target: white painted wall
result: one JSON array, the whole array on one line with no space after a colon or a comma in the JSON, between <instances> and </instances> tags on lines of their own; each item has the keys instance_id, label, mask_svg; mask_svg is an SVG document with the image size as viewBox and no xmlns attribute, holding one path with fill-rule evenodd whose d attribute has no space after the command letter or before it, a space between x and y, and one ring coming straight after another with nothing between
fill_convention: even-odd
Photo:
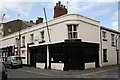
<instances>
[{"instance_id":1,"label":"white painted wall","mask_svg":"<svg viewBox=\"0 0 120 80\"><path fill-rule=\"evenodd\" d=\"M45 63L36 63L36 67L38 68L45 69Z\"/></svg>"},{"instance_id":2,"label":"white painted wall","mask_svg":"<svg viewBox=\"0 0 120 80\"><path fill-rule=\"evenodd\" d=\"M64 64L65 63L51 63L51 69L60 70L62 70L63 72Z\"/></svg>"},{"instance_id":3,"label":"white painted wall","mask_svg":"<svg viewBox=\"0 0 120 80\"><path fill-rule=\"evenodd\" d=\"M92 63L85 63L85 69L88 69L95 68L95 62L90 62Z\"/></svg>"},{"instance_id":4,"label":"white painted wall","mask_svg":"<svg viewBox=\"0 0 120 80\"><path fill-rule=\"evenodd\" d=\"M37 46L47 44L51 44L60 42L64 42L65 39L68 39L68 34L67 25L70 24L78 24L77 30L78 32L78 39L82 39L83 42L85 42L98 43L99 45L100 41L100 25L99 21L96 21L92 19L76 14L69 14L65 15L55 18L52 20L48 21L49 29L50 33L51 43L49 43L48 34L47 32L46 23L41 23L28 28L24 29L20 31L21 36L21 40L22 40L22 36L25 36L25 46L26 46L25 48L21 48L21 51L22 52L22 50L25 50L25 55L22 55L22 53L21 54L21 56L25 56L26 57L24 61L23 59L23 64L27 64L27 43L30 43L30 34L34 34L35 37L33 38L35 39L34 42L35 44L34 45L30 45L30 47L35 46ZM16 42L15 41L16 37L18 37L18 32L16 32L14 33L4 37L2 40L2 47L12 46L15 45ZM45 43L38 44L40 43L37 42L41 41L40 34L41 31L45 31L44 32ZM22 44L22 41L21 42Z\"/></svg>"},{"instance_id":5,"label":"white painted wall","mask_svg":"<svg viewBox=\"0 0 120 80\"><path fill-rule=\"evenodd\" d=\"M106 39L107 39L107 41L104 41L102 40L102 64L103 66L114 65L117 64L117 52L116 52L116 47L115 46L111 46L111 34L114 34L116 38L116 35L118 34L106 30L101 30L106 32L106 37L107 37ZM108 59L108 62L105 62L103 61L103 49L107 49L107 59ZM116 45L116 42L115 42L115 45ZM116 41L116 40L115 40Z\"/></svg>"}]
</instances>

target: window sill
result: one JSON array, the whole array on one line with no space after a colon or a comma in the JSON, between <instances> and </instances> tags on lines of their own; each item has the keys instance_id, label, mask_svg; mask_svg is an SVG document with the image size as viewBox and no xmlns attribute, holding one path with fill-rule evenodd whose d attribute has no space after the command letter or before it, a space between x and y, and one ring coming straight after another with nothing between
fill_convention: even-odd
<instances>
[{"instance_id":1,"label":"window sill","mask_svg":"<svg viewBox=\"0 0 120 80\"><path fill-rule=\"evenodd\" d=\"M35 42L31 42L30 44L29 42L29 45L33 45L34 43Z\"/></svg>"},{"instance_id":2,"label":"window sill","mask_svg":"<svg viewBox=\"0 0 120 80\"><path fill-rule=\"evenodd\" d=\"M112 47L116 47L116 45L111 45Z\"/></svg>"},{"instance_id":3,"label":"window sill","mask_svg":"<svg viewBox=\"0 0 120 80\"><path fill-rule=\"evenodd\" d=\"M18 49L18 47L15 47L15 49Z\"/></svg>"},{"instance_id":4,"label":"window sill","mask_svg":"<svg viewBox=\"0 0 120 80\"><path fill-rule=\"evenodd\" d=\"M103 61L106 62L108 62L108 60Z\"/></svg>"},{"instance_id":5,"label":"window sill","mask_svg":"<svg viewBox=\"0 0 120 80\"><path fill-rule=\"evenodd\" d=\"M38 44L43 43L46 41L44 40L38 42L40 43Z\"/></svg>"},{"instance_id":6,"label":"window sill","mask_svg":"<svg viewBox=\"0 0 120 80\"><path fill-rule=\"evenodd\" d=\"M25 44L24 46L19 47L21 48L25 48Z\"/></svg>"},{"instance_id":7,"label":"window sill","mask_svg":"<svg viewBox=\"0 0 120 80\"><path fill-rule=\"evenodd\" d=\"M107 39L103 39L103 41L107 41Z\"/></svg>"}]
</instances>

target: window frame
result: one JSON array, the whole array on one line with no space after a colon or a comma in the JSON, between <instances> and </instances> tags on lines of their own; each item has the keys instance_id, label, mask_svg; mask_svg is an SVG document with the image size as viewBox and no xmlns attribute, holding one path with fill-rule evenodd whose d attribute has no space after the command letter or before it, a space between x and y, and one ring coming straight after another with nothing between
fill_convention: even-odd
<instances>
[{"instance_id":1,"label":"window frame","mask_svg":"<svg viewBox=\"0 0 120 80\"><path fill-rule=\"evenodd\" d=\"M107 49L103 49L103 62L108 62L108 58L107 55L108 57L107 53Z\"/></svg>"},{"instance_id":2,"label":"window frame","mask_svg":"<svg viewBox=\"0 0 120 80\"><path fill-rule=\"evenodd\" d=\"M102 32L102 37L103 41L107 41L107 32L103 31Z\"/></svg>"},{"instance_id":3,"label":"window frame","mask_svg":"<svg viewBox=\"0 0 120 80\"><path fill-rule=\"evenodd\" d=\"M77 39L78 37L78 24L69 24L67 25L68 33L68 39ZM71 27L71 31L70 28L69 27ZM76 26L76 30L75 28ZM70 37L69 35L70 33ZM75 36L76 36L76 37L75 38Z\"/></svg>"},{"instance_id":4,"label":"window frame","mask_svg":"<svg viewBox=\"0 0 120 80\"><path fill-rule=\"evenodd\" d=\"M19 39L17 38L15 38L15 41L16 43L15 44L17 48L19 45Z\"/></svg>"},{"instance_id":5,"label":"window frame","mask_svg":"<svg viewBox=\"0 0 120 80\"><path fill-rule=\"evenodd\" d=\"M25 47L25 36L22 36L22 46Z\"/></svg>"},{"instance_id":6,"label":"window frame","mask_svg":"<svg viewBox=\"0 0 120 80\"><path fill-rule=\"evenodd\" d=\"M115 34L111 34L111 46L115 46Z\"/></svg>"},{"instance_id":7,"label":"window frame","mask_svg":"<svg viewBox=\"0 0 120 80\"><path fill-rule=\"evenodd\" d=\"M45 41L44 31L40 31L41 41Z\"/></svg>"},{"instance_id":8,"label":"window frame","mask_svg":"<svg viewBox=\"0 0 120 80\"><path fill-rule=\"evenodd\" d=\"M33 43L34 41L34 34L30 34L30 42Z\"/></svg>"}]
</instances>

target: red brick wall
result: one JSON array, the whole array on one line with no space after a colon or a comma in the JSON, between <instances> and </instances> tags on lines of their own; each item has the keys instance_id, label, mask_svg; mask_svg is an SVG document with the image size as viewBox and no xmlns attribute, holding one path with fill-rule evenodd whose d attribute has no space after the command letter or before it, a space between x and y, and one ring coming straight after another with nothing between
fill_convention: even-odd
<instances>
[{"instance_id":1,"label":"red brick wall","mask_svg":"<svg viewBox=\"0 0 120 80\"><path fill-rule=\"evenodd\" d=\"M67 8L66 10L65 6L61 5L61 2L55 4L57 5L54 7L54 18L61 16L65 14L67 14Z\"/></svg>"}]
</instances>

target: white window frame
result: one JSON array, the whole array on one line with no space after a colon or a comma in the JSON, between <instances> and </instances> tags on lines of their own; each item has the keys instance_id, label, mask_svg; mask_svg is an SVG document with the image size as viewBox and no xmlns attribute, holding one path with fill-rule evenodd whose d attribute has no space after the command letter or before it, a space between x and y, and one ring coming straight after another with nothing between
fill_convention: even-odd
<instances>
[{"instance_id":1,"label":"white window frame","mask_svg":"<svg viewBox=\"0 0 120 80\"><path fill-rule=\"evenodd\" d=\"M41 40L42 41L46 40L43 38L45 38L44 33L44 31L42 31L40 32ZM42 34L43 32L43 36Z\"/></svg>"},{"instance_id":2,"label":"white window frame","mask_svg":"<svg viewBox=\"0 0 120 80\"><path fill-rule=\"evenodd\" d=\"M26 56L25 55L25 50L22 50L22 55Z\"/></svg>"},{"instance_id":3,"label":"white window frame","mask_svg":"<svg viewBox=\"0 0 120 80\"><path fill-rule=\"evenodd\" d=\"M111 34L111 45L114 46L115 46L115 34Z\"/></svg>"},{"instance_id":4,"label":"white window frame","mask_svg":"<svg viewBox=\"0 0 120 80\"><path fill-rule=\"evenodd\" d=\"M107 36L105 31L102 31L102 36L103 40L107 40Z\"/></svg>"},{"instance_id":5,"label":"white window frame","mask_svg":"<svg viewBox=\"0 0 120 80\"><path fill-rule=\"evenodd\" d=\"M108 54L107 51L108 53L107 49L103 49L103 62L108 62L108 56L107 58Z\"/></svg>"},{"instance_id":6,"label":"white window frame","mask_svg":"<svg viewBox=\"0 0 120 80\"><path fill-rule=\"evenodd\" d=\"M25 46L25 36L22 36L22 46Z\"/></svg>"},{"instance_id":7,"label":"white window frame","mask_svg":"<svg viewBox=\"0 0 120 80\"><path fill-rule=\"evenodd\" d=\"M77 24L69 24L68 26L67 24L68 32L68 39L77 39L78 38L78 34L77 27L78 29L77 25L78 26ZM72 31L69 31L69 26L72 26ZM71 38L69 38L69 33L72 33ZM76 35L77 37L75 38L73 33L77 33ZM76 31L74 31L74 26L76 26Z\"/></svg>"},{"instance_id":8,"label":"white window frame","mask_svg":"<svg viewBox=\"0 0 120 80\"><path fill-rule=\"evenodd\" d=\"M34 39L34 34L30 34L31 43L33 43Z\"/></svg>"},{"instance_id":9,"label":"white window frame","mask_svg":"<svg viewBox=\"0 0 120 80\"><path fill-rule=\"evenodd\" d=\"M16 44L15 42L16 46L17 48L19 44L19 39L17 38L15 38L15 39Z\"/></svg>"}]
</instances>

